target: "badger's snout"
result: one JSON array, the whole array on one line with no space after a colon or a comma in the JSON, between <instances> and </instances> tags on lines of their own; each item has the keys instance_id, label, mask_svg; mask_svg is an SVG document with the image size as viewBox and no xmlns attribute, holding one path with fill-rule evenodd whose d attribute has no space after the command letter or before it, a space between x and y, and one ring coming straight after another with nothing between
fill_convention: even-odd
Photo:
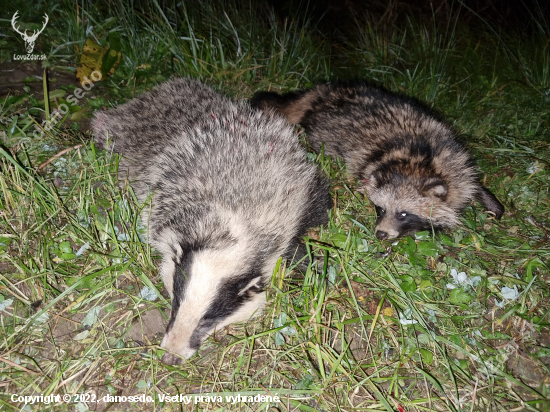
<instances>
[{"instance_id":1,"label":"badger's snout","mask_svg":"<svg viewBox=\"0 0 550 412\"><path fill-rule=\"evenodd\" d=\"M162 361L164 364L171 365L177 365L183 363L183 359L181 357L168 352L166 352L162 357Z\"/></svg>"},{"instance_id":2,"label":"badger's snout","mask_svg":"<svg viewBox=\"0 0 550 412\"><path fill-rule=\"evenodd\" d=\"M164 337L161 343L161 347L167 349L167 350L162 357L162 362L169 365L175 365L183 363L185 359L189 358L195 354L197 350L192 348L187 345L184 339L178 339L178 336L174 336L174 333L167 332Z\"/></svg>"}]
</instances>

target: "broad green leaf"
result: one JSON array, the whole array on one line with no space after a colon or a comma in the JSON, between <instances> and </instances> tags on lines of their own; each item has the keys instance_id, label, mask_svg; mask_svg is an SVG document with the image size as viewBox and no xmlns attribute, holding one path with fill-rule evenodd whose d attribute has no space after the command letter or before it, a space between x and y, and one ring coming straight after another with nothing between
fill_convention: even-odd
<instances>
[{"instance_id":1,"label":"broad green leaf","mask_svg":"<svg viewBox=\"0 0 550 412\"><path fill-rule=\"evenodd\" d=\"M462 288L452 289L448 301L453 304L465 304L469 303L472 299L472 297L461 289Z\"/></svg>"}]
</instances>

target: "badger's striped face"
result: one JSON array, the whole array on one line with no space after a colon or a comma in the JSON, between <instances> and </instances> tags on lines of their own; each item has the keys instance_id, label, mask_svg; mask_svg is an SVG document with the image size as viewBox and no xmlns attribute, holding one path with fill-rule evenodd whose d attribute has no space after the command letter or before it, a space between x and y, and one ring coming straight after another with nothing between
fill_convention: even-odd
<instances>
[{"instance_id":1,"label":"badger's striped face","mask_svg":"<svg viewBox=\"0 0 550 412\"><path fill-rule=\"evenodd\" d=\"M250 262L250 257L236 256L237 250L202 250L184 251L180 259L173 264L172 308L170 320L161 346L168 350L163 357L163 362L170 364L177 364L190 357L197 351L205 338L228 324L247 320L259 313L265 304L264 282L259 262Z\"/></svg>"}]
</instances>

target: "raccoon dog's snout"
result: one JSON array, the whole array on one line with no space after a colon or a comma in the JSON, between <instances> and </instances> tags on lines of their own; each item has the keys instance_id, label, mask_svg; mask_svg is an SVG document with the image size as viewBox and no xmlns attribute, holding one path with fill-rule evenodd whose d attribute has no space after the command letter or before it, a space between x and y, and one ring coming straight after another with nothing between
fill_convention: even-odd
<instances>
[{"instance_id":1,"label":"raccoon dog's snout","mask_svg":"<svg viewBox=\"0 0 550 412\"><path fill-rule=\"evenodd\" d=\"M344 158L348 171L363 182L363 187L372 203L376 206L378 218L375 232L378 239L389 239L410 234L422 230L436 230L455 226L459 220L459 215L472 200L477 200L498 219L504 212L504 207L493 194L480 184L477 172L469 154L458 140L456 134L450 127L413 99L391 93L377 87L362 85L350 86L322 85L310 90L295 92L284 95L268 92L257 92L250 103L264 110L272 110L282 115L292 124L299 123L305 128L307 139L317 152L323 145L325 154Z\"/></svg>"},{"instance_id":2,"label":"raccoon dog's snout","mask_svg":"<svg viewBox=\"0 0 550 412\"><path fill-rule=\"evenodd\" d=\"M330 201L327 184L313 165L309 165L292 128L283 120L229 99L197 81L178 79L167 82L113 110L96 113L93 125L96 141L101 147L110 144L115 152L120 153L119 178L130 182L138 199L143 202L151 196L151 207L145 207L142 217L148 224L149 241L162 253L161 275L172 300L171 317L161 346L168 349L162 360L173 365L193 355L207 336L233 322L245 321L259 313L265 303L264 289L279 256L292 257L301 237L307 228L326 223Z\"/></svg>"}]
</instances>

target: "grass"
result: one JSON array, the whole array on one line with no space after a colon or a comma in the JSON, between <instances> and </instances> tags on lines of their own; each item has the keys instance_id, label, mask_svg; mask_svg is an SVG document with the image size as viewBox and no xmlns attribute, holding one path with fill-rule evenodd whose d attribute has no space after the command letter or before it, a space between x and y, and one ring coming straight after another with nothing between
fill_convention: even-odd
<instances>
[{"instance_id":1,"label":"grass","mask_svg":"<svg viewBox=\"0 0 550 412\"><path fill-rule=\"evenodd\" d=\"M285 20L261 3L183 3L140 1L132 8L117 0L104 6L67 1L53 7L47 1L31 12L19 6L22 22L38 21L37 15L47 10L51 21L36 45L48 56L49 84L33 92L31 79L0 102L1 165L0 186L0 409L6 410L104 410L106 403L94 404L89 397L145 395L155 400L150 403L131 402L111 403L108 410L423 411L523 411L550 410L549 205L550 157L548 27L542 14L532 11L529 35L500 31L481 15L474 26L462 18L466 9L454 10L456 19L427 16L415 20L391 14L359 16L343 35L328 37L303 5ZM238 100L250 97L256 89L288 90L328 80L362 79L417 98L439 111L462 135L476 157L484 182L508 208L502 221L495 221L474 204L465 211L460 228L442 234L423 233L390 242L379 242L373 234L375 210L346 173L343 162L310 152L309 157L329 176L334 205L328 226L310 231L306 243L323 264L303 273L283 262L275 268L265 313L259 319L219 331L204 343L198 355L178 367L161 364L159 344L170 305L157 271L159 255L146 243L139 205L130 188L116 183L117 157L96 150L84 125L95 108L114 106L172 76L196 77ZM104 45L111 33L118 33L123 57L112 76L94 86L67 116L42 135L33 133L51 111L73 94L78 82L58 85L52 77L75 72L86 37ZM23 50L22 41L7 28L17 5L8 6L2 15L2 65ZM70 395L71 403L26 405L10 395ZM224 397L278 395L281 402L234 402ZM162 401L160 394L185 395L184 403Z\"/></svg>"}]
</instances>

